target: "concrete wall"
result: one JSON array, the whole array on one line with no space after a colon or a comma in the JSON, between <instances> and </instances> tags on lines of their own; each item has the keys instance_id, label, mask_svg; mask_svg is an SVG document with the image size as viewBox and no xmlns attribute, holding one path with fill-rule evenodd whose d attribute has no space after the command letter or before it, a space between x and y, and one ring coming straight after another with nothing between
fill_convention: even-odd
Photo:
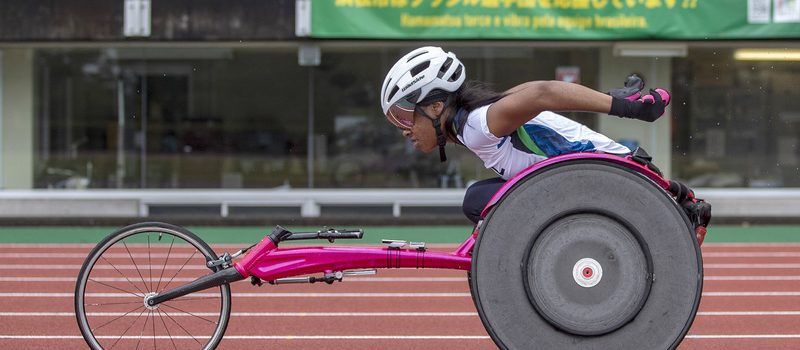
<instances>
[{"instance_id":1,"label":"concrete wall","mask_svg":"<svg viewBox=\"0 0 800 350\"><path fill-rule=\"evenodd\" d=\"M33 185L33 170L34 142L33 125L34 121L33 88L34 79L33 72L33 49L3 49L0 79L2 98L0 102L0 134L0 188L9 189L30 189Z\"/></svg>"},{"instance_id":2,"label":"concrete wall","mask_svg":"<svg viewBox=\"0 0 800 350\"><path fill-rule=\"evenodd\" d=\"M662 170L668 179L671 175L671 109L669 106L665 113L658 121L651 123L630 119L599 115L599 131L615 140L626 139L632 139L638 141L640 146L647 150L654 159L654 163ZM643 75L646 83L646 89L658 87L671 91L671 59L667 58L641 57L624 57L614 56L611 47L601 48L600 59L600 91L606 91L621 86L628 75L635 72Z\"/></svg>"}]
</instances>

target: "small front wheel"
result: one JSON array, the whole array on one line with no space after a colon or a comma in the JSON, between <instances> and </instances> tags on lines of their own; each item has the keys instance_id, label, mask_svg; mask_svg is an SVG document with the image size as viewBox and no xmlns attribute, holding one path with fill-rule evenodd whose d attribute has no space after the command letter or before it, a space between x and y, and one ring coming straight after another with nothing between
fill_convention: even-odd
<instances>
[{"instance_id":1,"label":"small front wheel","mask_svg":"<svg viewBox=\"0 0 800 350\"><path fill-rule=\"evenodd\" d=\"M218 259L213 250L197 236L183 228L167 224L150 222L132 225L121 229L108 236L91 251L80 270L75 291L75 311L80 331L91 349L214 349L222 339L230 317L231 301L230 288L228 284L184 296L153 306L145 305L145 298L186 283L217 270L206 266L206 261Z\"/></svg>"}]
</instances>

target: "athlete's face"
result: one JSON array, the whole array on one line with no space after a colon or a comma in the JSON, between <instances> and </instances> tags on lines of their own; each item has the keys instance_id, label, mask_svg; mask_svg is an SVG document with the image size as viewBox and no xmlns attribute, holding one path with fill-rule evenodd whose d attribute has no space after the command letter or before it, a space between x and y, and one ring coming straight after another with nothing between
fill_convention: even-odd
<instances>
[{"instance_id":1,"label":"athlete's face","mask_svg":"<svg viewBox=\"0 0 800 350\"><path fill-rule=\"evenodd\" d=\"M414 124L410 129L403 130L403 135L412 141L415 148L423 152L428 153L434 150L438 147L436 133L434 129L432 120L424 116L417 110L414 115ZM421 107L429 116L434 117L438 115L441 111L443 104L439 102L427 106Z\"/></svg>"}]
</instances>

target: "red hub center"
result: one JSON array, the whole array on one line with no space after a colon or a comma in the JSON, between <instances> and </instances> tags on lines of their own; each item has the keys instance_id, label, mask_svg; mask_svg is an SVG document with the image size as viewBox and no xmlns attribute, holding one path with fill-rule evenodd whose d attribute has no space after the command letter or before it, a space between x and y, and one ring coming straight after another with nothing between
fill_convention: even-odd
<instances>
[{"instance_id":1,"label":"red hub center","mask_svg":"<svg viewBox=\"0 0 800 350\"><path fill-rule=\"evenodd\" d=\"M589 267L585 267L582 272L584 277L587 278L591 278L593 274L593 272L592 268Z\"/></svg>"}]
</instances>

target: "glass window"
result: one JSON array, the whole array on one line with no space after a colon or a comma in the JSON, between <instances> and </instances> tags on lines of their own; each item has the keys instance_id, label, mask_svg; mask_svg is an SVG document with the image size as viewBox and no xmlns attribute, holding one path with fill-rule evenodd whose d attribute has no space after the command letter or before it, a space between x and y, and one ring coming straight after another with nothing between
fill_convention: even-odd
<instances>
[{"instance_id":1,"label":"glass window","mask_svg":"<svg viewBox=\"0 0 800 350\"><path fill-rule=\"evenodd\" d=\"M684 179L693 187L800 187L800 92L796 88L800 75L800 66L795 62L765 61L739 61L734 58L735 48L692 48L686 58L675 59L673 65L673 87L677 103L673 106L673 167L676 177Z\"/></svg>"},{"instance_id":2,"label":"glass window","mask_svg":"<svg viewBox=\"0 0 800 350\"><path fill-rule=\"evenodd\" d=\"M378 101L384 75L397 58L414 47L384 47L373 45L354 47L332 47L323 49L321 65L314 67L298 66L296 48L154 48L46 49L36 50L36 188L264 188L283 187L306 188L312 181L314 187L463 187L470 181L494 176L475 156L460 147L448 145L448 163L439 163L438 153L422 154L414 150L395 128L385 121ZM450 48L464 60L469 79L481 80L501 91L528 80L554 79L559 66L579 67L581 84L596 87L598 54L596 49L561 49L465 46ZM594 128L593 114L572 114L568 115ZM309 151L309 111L313 111L313 153Z\"/></svg>"}]
</instances>

